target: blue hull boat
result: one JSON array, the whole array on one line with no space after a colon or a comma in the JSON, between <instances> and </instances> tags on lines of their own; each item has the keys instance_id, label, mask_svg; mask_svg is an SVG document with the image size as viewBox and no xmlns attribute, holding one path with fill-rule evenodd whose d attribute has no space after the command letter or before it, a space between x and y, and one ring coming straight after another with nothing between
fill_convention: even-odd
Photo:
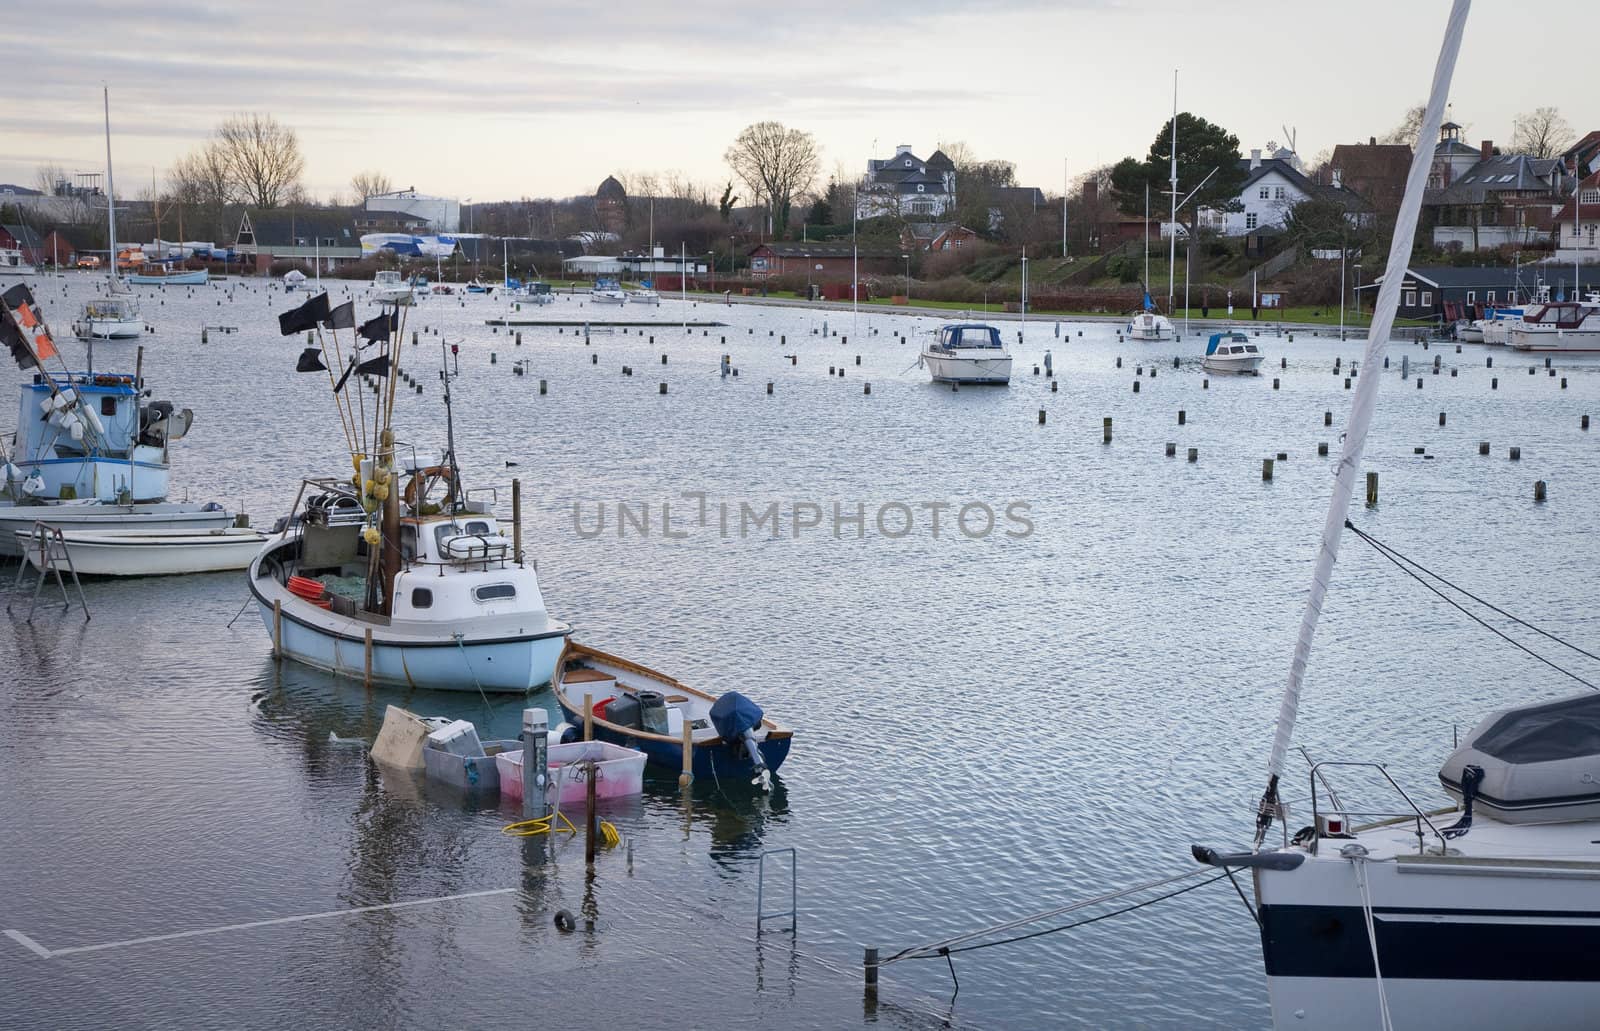
<instances>
[{"instance_id":1,"label":"blue hull boat","mask_svg":"<svg viewBox=\"0 0 1600 1031\"><path fill-rule=\"evenodd\" d=\"M685 727L689 733L692 775L727 782L742 780L766 783L766 775L777 771L789 755L793 732L768 719L756 705L734 691L717 698L640 664L569 641L552 684L565 718L578 727L583 724L586 695L594 706L593 731L595 738L644 752L650 765L673 773L682 771Z\"/></svg>"}]
</instances>

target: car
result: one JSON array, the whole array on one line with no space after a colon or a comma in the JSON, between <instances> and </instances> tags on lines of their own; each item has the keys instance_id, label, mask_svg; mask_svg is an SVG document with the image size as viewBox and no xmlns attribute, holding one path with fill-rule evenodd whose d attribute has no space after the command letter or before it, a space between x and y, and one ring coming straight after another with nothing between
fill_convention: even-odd
<instances>
[{"instance_id":1,"label":"car","mask_svg":"<svg viewBox=\"0 0 1600 1031\"><path fill-rule=\"evenodd\" d=\"M86 255L78 258L76 262L76 267L80 269L98 269L102 267L102 259L94 255Z\"/></svg>"}]
</instances>

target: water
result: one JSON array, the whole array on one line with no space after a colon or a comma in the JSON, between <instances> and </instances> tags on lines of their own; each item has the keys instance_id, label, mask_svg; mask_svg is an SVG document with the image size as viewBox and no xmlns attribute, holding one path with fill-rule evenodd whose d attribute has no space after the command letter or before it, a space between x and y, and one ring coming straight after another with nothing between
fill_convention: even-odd
<instances>
[{"instance_id":1,"label":"water","mask_svg":"<svg viewBox=\"0 0 1600 1031\"><path fill-rule=\"evenodd\" d=\"M507 894L43 959L0 938L0 1003L19 1026L481 1024L506 1017L664 1024L1072 1026L1261 1027L1269 1020L1254 925L1226 883L1074 931L958 956L959 996L942 961L888 967L875 1011L860 1001L860 947L898 948L1189 868L1188 844L1245 842L1331 479L1348 394L1333 358L1360 359L1361 341L1263 336L1270 364L1260 379L1202 378L1199 334L1175 344L1118 344L1108 325L1029 323L1010 390L934 387L896 332L932 329L934 319L702 304L687 311L730 326L578 336L525 327L521 346L482 325L501 302L434 298L408 324L444 327L403 352L425 393L404 396L396 430L429 455L443 445L438 341L461 341L456 434L470 485L523 483L546 603L586 640L714 691L739 688L798 734L773 796L700 782L687 809L670 778L611 816L634 846L604 855L586 886L579 841L556 846L557 863L498 830L514 813L376 771L343 737L371 738L390 702L514 733L523 700L373 691L272 659L260 624L236 575L86 585L93 621L50 613L0 623L13 674L0 694L0 922L56 949L359 906L507 888ZM1592 437L1577 428L1600 392L1594 360L1557 358L1566 391L1524 354L1397 343L1367 454L1383 499L1352 517L1366 531L1579 643L1594 641ZM1578 689L1447 610L1356 539L1347 539L1312 659L1298 739L1318 758L1382 758L1421 799L1443 801L1434 776L1452 735L1494 706ZM268 525L290 504L300 477L343 468L326 377L292 372L302 341L276 335L285 295L220 285L147 299L146 371L157 392L197 410L173 477L195 499L225 499ZM801 927L754 942L756 867L762 849L799 849ZM999 514L993 533L967 537L953 521L961 505L980 502ZM738 534L739 505L780 508L780 533ZM93 281L74 278L46 313L62 333ZM650 534L616 532L616 502L651 510ZM589 895L597 928L560 935L550 913L581 912ZM95 363L131 367L131 344L99 344ZM822 524L794 532L795 506L818 505ZM1030 374L1048 346L1061 386ZM582 318L578 298L536 314ZM202 323L241 326L200 344ZM1003 512L1025 502L1028 536ZM928 502L951 503L933 536ZM1550 481L1548 503L1531 502L1533 480ZM1263 484L1260 459L1288 452ZM741 374L718 377L723 352Z\"/></svg>"}]
</instances>

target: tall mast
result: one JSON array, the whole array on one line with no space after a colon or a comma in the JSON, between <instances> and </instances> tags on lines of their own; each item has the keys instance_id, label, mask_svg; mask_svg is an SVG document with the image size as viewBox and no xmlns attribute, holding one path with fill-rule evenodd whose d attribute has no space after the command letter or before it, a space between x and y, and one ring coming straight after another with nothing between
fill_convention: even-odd
<instances>
[{"instance_id":1,"label":"tall mast","mask_svg":"<svg viewBox=\"0 0 1600 1031\"><path fill-rule=\"evenodd\" d=\"M1168 317L1170 318L1174 310L1174 287L1178 194L1178 179L1176 155L1177 149L1177 86L1178 70L1174 69L1174 89L1173 114L1171 128L1170 185L1172 199L1170 232Z\"/></svg>"},{"instance_id":2,"label":"tall mast","mask_svg":"<svg viewBox=\"0 0 1600 1031\"><path fill-rule=\"evenodd\" d=\"M1150 215L1149 194L1149 185L1148 180L1145 185L1145 220L1143 233L1144 241L1144 271L1143 282L1147 295L1149 280L1148 267L1149 253L1148 224Z\"/></svg>"},{"instance_id":3,"label":"tall mast","mask_svg":"<svg viewBox=\"0 0 1600 1031\"><path fill-rule=\"evenodd\" d=\"M105 129L107 164L108 228L110 259L110 275L113 282L117 281L117 251L114 210L114 178L112 173L111 142L109 127L109 94L108 87L103 85L103 95L105 118Z\"/></svg>"}]
</instances>

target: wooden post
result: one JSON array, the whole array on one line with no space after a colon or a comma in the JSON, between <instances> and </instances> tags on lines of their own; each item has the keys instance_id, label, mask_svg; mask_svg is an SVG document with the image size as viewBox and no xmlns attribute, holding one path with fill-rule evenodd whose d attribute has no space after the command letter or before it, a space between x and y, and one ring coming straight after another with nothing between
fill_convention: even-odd
<instances>
[{"instance_id":1,"label":"wooden post","mask_svg":"<svg viewBox=\"0 0 1600 1031\"><path fill-rule=\"evenodd\" d=\"M1539 480L1534 483L1534 498L1535 502L1544 502L1546 499L1546 481Z\"/></svg>"},{"instance_id":2,"label":"wooden post","mask_svg":"<svg viewBox=\"0 0 1600 1031\"><path fill-rule=\"evenodd\" d=\"M1113 417L1103 417L1103 443L1108 444L1112 441L1113 431Z\"/></svg>"},{"instance_id":3,"label":"wooden post","mask_svg":"<svg viewBox=\"0 0 1600 1031\"><path fill-rule=\"evenodd\" d=\"M584 741L593 741L593 701L592 694L586 693L584 696L584 703L583 707L584 717Z\"/></svg>"},{"instance_id":4,"label":"wooden post","mask_svg":"<svg viewBox=\"0 0 1600 1031\"><path fill-rule=\"evenodd\" d=\"M1490 442L1486 441L1479 442L1478 452L1480 456L1485 456L1490 454Z\"/></svg>"},{"instance_id":5,"label":"wooden post","mask_svg":"<svg viewBox=\"0 0 1600 1031\"><path fill-rule=\"evenodd\" d=\"M1378 503L1378 473L1375 471L1369 471L1366 475L1366 503L1369 507L1374 506Z\"/></svg>"},{"instance_id":6,"label":"wooden post","mask_svg":"<svg viewBox=\"0 0 1600 1031\"><path fill-rule=\"evenodd\" d=\"M679 787L687 787L692 783L693 777L692 767L693 761L692 726L689 721L685 720L682 731L682 740L681 749L682 755Z\"/></svg>"},{"instance_id":7,"label":"wooden post","mask_svg":"<svg viewBox=\"0 0 1600 1031\"><path fill-rule=\"evenodd\" d=\"M875 948L865 948L863 961L865 990L870 995L875 995L877 990L879 969L879 950Z\"/></svg>"},{"instance_id":8,"label":"wooden post","mask_svg":"<svg viewBox=\"0 0 1600 1031\"><path fill-rule=\"evenodd\" d=\"M373 630L369 626L364 632L364 686L370 690L372 682Z\"/></svg>"},{"instance_id":9,"label":"wooden post","mask_svg":"<svg viewBox=\"0 0 1600 1031\"><path fill-rule=\"evenodd\" d=\"M1165 447L1165 457L1174 457L1176 452L1176 442L1166 442Z\"/></svg>"},{"instance_id":10,"label":"wooden post","mask_svg":"<svg viewBox=\"0 0 1600 1031\"><path fill-rule=\"evenodd\" d=\"M514 478L512 484L512 510L514 557L516 564L521 567L524 561L524 555L522 539L521 498L521 491L520 478Z\"/></svg>"},{"instance_id":11,"label":"wooden post","mask_svg":"<svg viewBox=\"0 0 1600 1031\"><path fill-rule=\"evenodd\" d=\"M1038 424L1042 426L1046 424L1046 409L1038 409Z\"/></svg>"},{"instance_id":12,"label":"wooden post","mask_svg":"<svg viewBox=\"0 0 1600 1031\"><path fill-rule=\"evenodd\" d=\"M585 818L586 829L585 836L585 855L587 867L592 868L595 860L596 816L596 770L594 762L591 760L584 763L587 782L586 787Z\"/></svg>"},{"instance_id":13,"label":"wooden post","mask_svg":"<svg viewBox=\"0 0 1600 1031\"><path fill-rule=\"evenodd\" d=\"M281 599L275 599L273 603L273 646L272 653L274 659L281 659L283 653L281 628L282 624L282 618Z\"/></svg>"},{"instance_id":14,"label":"wooden post","mask_svg":"<svg viewBox=\"0 0 1600 1031\"><path fill-rule=\"evenodd\" d=\"M1273 478L1273 472L1274 460L1270 458L1264 458L1262 461L1262 480L1269 483Z\"/></svg>"}]
</instances>

